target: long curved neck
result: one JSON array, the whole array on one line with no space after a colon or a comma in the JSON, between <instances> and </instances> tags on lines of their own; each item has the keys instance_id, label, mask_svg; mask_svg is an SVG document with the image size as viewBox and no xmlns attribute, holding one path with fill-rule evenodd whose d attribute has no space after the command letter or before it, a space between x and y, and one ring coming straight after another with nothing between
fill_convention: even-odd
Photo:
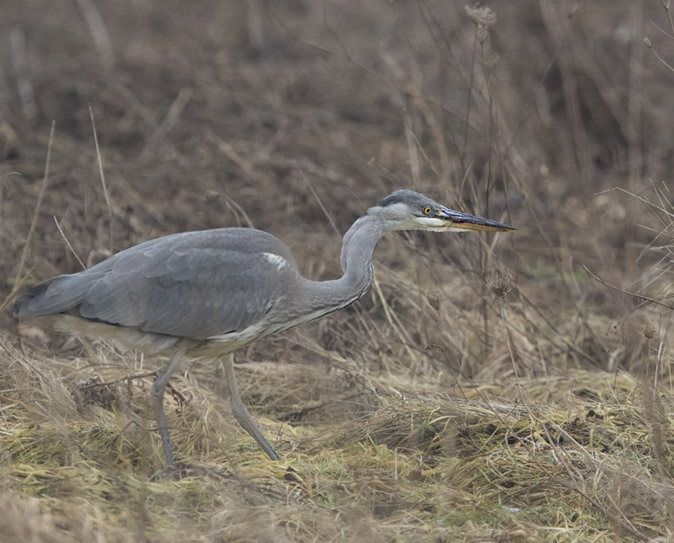
<instances>
[{"instance_id":1,"label":"long curved neck","mask_svg":"<svg viewBox=\"0 0 674 543\"><path fill-rule=\"evenodd\" d=\"M362 296L370 286L374 277L374 272L372 264L372 257L375 246L386 230L384 222L375 216L363 215L354 223L344 236L341 254L341 263L343 275L340 279L327 281L314 281L306 280L304 287L303 305L308 309L307 313L326 309L325 313L339 309L353 302Z\"/></svg>"}]
</instances>

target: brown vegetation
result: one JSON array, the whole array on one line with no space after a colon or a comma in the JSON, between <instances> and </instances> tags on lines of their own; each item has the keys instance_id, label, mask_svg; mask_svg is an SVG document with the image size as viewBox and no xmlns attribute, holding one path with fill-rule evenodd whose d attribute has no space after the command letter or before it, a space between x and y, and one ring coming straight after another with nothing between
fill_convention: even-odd
<instances>
[{"instance_id":1,"label":"brown vegetation","mask_svg":"<svg viewBox=\"0 0 674 543\"><path fill-rule=\"evenodd\" d=\"M0 501L0 542L136 541L279 542L340 541L674 541L673 387L674 219L672 127L674 123L674 28L667 0L574 2L549 0L495 3L491 11L455 1L281 2L188 2L144 0L48 3L30 0L0 6L0 252ZM387 236L377 248L377 282L362 302L315 323L260 341L237 355L241 393L283 459L272 463L232 421L217 366L195 362L174 378L166 407L180 464L167 470L152 420L148 389L160 363L52 332L38 321L18 326L6 308L19 288L55 274L76 271L130 245L171 232L241 225L269 230L290 245L305 276L324 280L338 276L340 236L360 213L396 188L412 188L454 207L515 225L520 231L510 236L409 234Z\"/></svg>"}]
</instances>

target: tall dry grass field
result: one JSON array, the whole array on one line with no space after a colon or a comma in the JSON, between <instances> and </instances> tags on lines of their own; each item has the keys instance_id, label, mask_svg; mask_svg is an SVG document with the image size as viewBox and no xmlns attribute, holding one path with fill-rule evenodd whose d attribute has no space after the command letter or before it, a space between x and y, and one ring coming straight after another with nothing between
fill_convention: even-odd
<instances>
[{"instance_id":1,"label":"tall dry grass field","mask_svg":"<svg viewBox=\"0 0 674 543\"><path fill-rule=\"evenodd\" d=\"M100 542L539 542L674 541L674 359L674 26L668 0L629 0L492 2L490 8L433 0L187 2L147 0L48 2L29 0L0 6L0 541L29 543ZM420 191L452 207L518 226L515 235L394 234L383 239L376 252L376 283L361 302L321 320L256 343L236 357L243 398L283 458L274 464L233 421L217 363L186 363L171 382L167 411L179 463L166 469L151 410L149 388L162 362L51 331L39 321L18 324L7 307L20 288L56 274L74 272L132 244L173 232L241 225L272 231L292 248L304 275L319 281L339 276L340 236L358 215L398 187Z\"/></svg>"}]
</instances>

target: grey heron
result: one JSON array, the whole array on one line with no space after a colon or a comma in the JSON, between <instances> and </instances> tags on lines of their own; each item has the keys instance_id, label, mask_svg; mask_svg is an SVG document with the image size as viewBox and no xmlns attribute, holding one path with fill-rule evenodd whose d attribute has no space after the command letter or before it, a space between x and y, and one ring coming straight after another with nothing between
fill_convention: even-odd
<instances>
[{"instance_id":1,"label":"grey heron","mask_svg":"<svg viewBox=\"0 0 674 543\"><path fill-rule=\"evenodd\" d=\"M288 247L271 234L253 228L227 228L172 234L142 243L122 251L79 273L57 276L29 288L14 302L13 313L18 318L52 316L57 329L73 331L86 336L103 338L123 349L138 349L150 355L169 354L170 361L154 382L151 389L153 407L167 463L175 463L163 405L164 389L182 358L223 359L233 415L273 461L281 458L258 429L241 400L234 372L232 352L261 337L305 323L346 307L362 297L371 285L374 275L372 259L375 246L385 232L391 230L424 230L437 232L490 231L510 232L516 229L499 222L452 210L414 191L398 189L357 219L344 236L341 254L342 278L316 282L302 276Z\"/></svg>"}]
</instances>

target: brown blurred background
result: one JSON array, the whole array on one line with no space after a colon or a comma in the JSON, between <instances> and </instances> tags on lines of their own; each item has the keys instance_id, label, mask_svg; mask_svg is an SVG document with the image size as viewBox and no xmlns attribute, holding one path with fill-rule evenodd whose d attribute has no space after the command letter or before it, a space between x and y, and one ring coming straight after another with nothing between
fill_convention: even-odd
<instances>
[{"instance_id":1,"label":"brown blurred background","mask_svg":"<svg viewBox=\"0 0 674 543\"><path fill-rule=\"evenodd\" d=\"M379 0L351 1L3 0L0 8L0 541L36 542L314 542L318 541L551 542L671 541L674 533L673 391L674 316L674 151L674 22L664 0L494 0L487 9L452 0ZM141 241L174 232L242 225L271 231L291 246L303 274L317 280L339 277L340 235L370 206L400 187L417 190L454 208L515 225L513 234L392 233L381 241L375 254L376 281L369 294L353 306L277 336L270 336L235 354L241 395L283 460L272 463L233 419L214 362L185 363L172 379L166 407L179 467L166 470L147 392L160 363L49 331L40 321L19 326L7 307L20 287L82 268L73 252L87 265ZM101 178L89 108L93 111L105 182Z\"/></svg>"},{"instance_id":2,"label":"brown blurred background","mask_svg":"<svg viewBox=\"0 0 674 543\"><path fill-rule=\"evenodd\" d=\"M522 370L534 373L569 365L612 369L633 359L624 341L624 326L641 300L609 288L589 276L583 265L614 286L656 298L666 296L672 277L652 271L663 255L648 244L663 245L662 220L631 192L655 203L673 171L674 76L643 43L646 36L662 57L674 56L674 45L655 24L668 24L658 1L530 1L493 3L493 14L454 1L266 2L125 0L115 1L5 2L0 9L0 241L0 297L11 293L41 187L52 120L55 125L48 182L19 281L23 284L80 269L53 221L55 216L72 246L86 265L143 240L178 231L248 224L275 233L291 247L303 272L315 280L339 276L339 237L356 217L395 188L412 188L456 208L516 225L518 233L497 238L411 234L388 236L376 254L380 288L359 305L303 332L326 348L357 356L369 348L371 362L385 349L397 360L413 352L435 369L474 378L484 367L501 368L506 357L503 322L512 323L510 342L521 343ZM89 108L94 115L109 198L107 205L99 172ZM12 331L16 323L5 310L0 325Z\"/></svg>"}]
</instances>

